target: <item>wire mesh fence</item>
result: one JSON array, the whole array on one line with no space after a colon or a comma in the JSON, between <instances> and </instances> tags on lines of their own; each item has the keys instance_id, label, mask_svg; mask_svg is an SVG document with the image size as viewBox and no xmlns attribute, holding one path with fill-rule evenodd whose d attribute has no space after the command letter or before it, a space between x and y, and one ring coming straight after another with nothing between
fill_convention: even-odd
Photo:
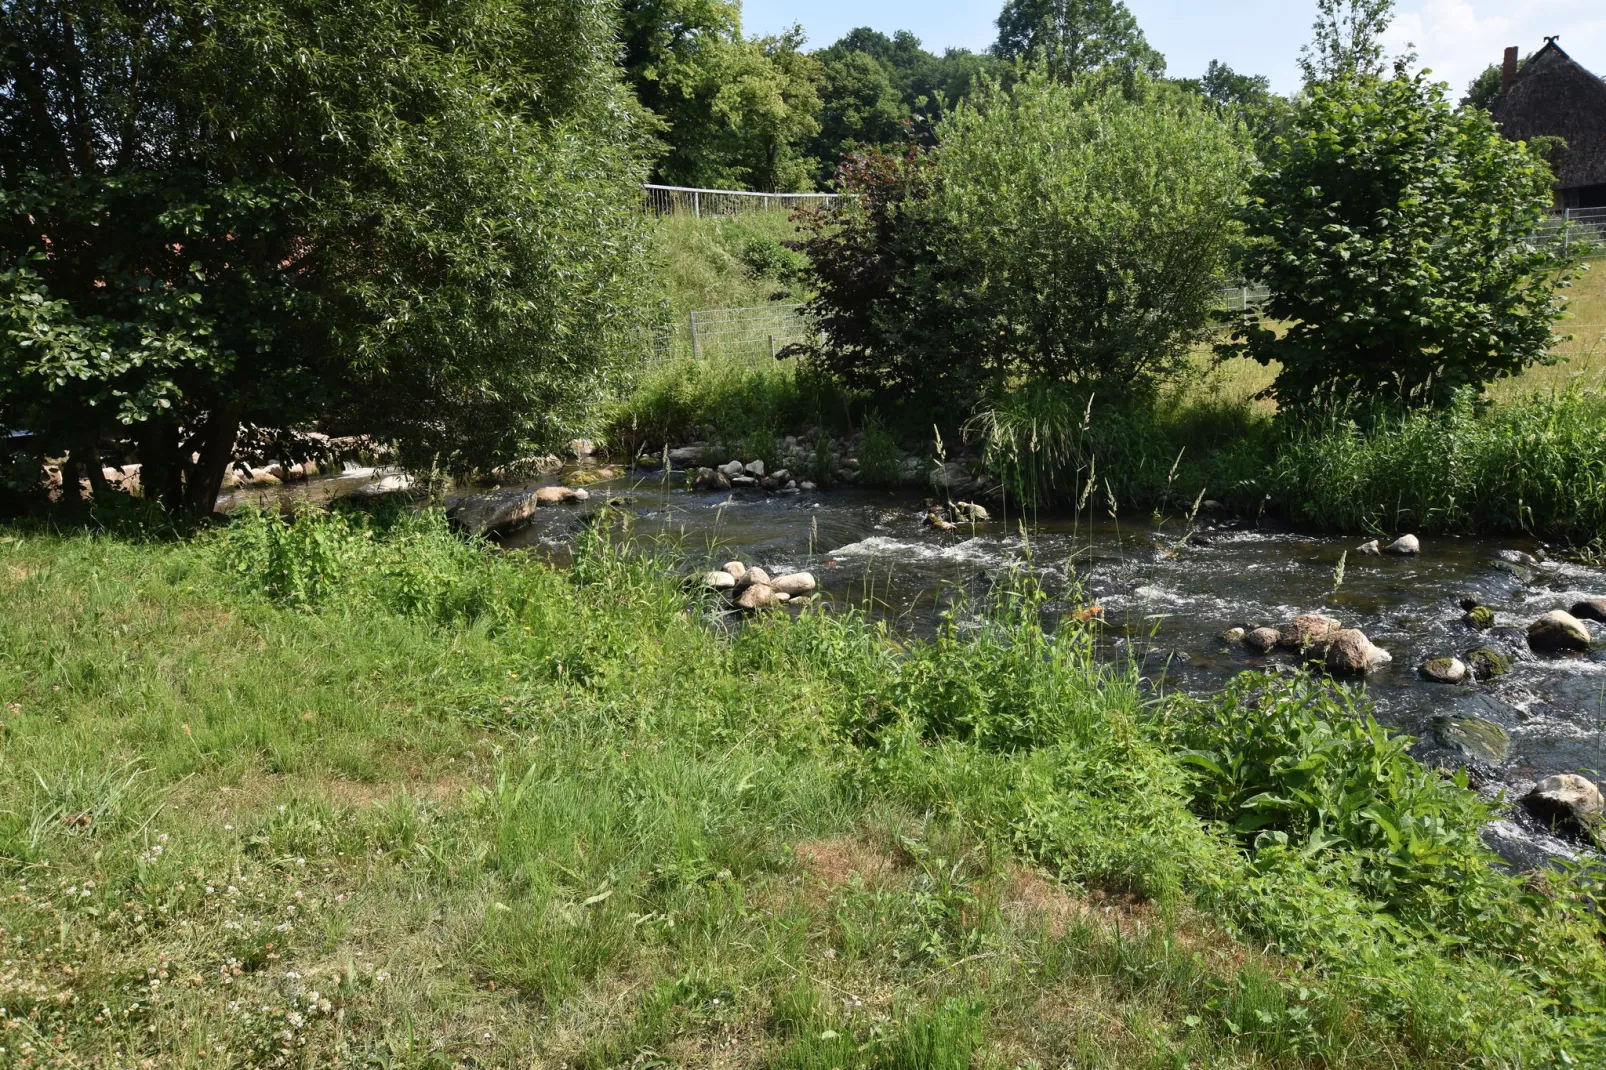
<instances>
[{"instance_id":1,"label":"wire mesh fence","mask_svg":"<svg viewBox=\"0 0 1606 1070\"><path fill-rule=\"evenodd\" d=\"M1606 255L1606 207L1600 208L1579 208L1567 209L1552 216L1541 228L1542 240L1561 245L1565 250L1576 252L1585 257L1595 257Z\"/></svg>"},{"instance_id":2,"label":"wire mesh fence","mask_svg":"<svg viewBox=\"0 0 1606 1070\"><path fill-rule=\"evenodd\" d=\"M815 333L802 313L802 304L776 304L751 307L693 311L684 321L659 325L654 329L646 364L682 359L707 360L754 365L778 358L789 345L810 341Z\"/></svg>"},{"instance_id":3,"label":"wire mesh fence","mask_svg":"<svg viewBox=\"0 0 1606 1070\"><path fill-rule=\"evenodd\" d=\"M643 204L645 211L653 215L689 214L698 217L719 217L758 211L790 212L799 208L834 204L840 195L815 193L770 193L709 189L648 184L643 186Z\"/></svg>"}]
</instances>

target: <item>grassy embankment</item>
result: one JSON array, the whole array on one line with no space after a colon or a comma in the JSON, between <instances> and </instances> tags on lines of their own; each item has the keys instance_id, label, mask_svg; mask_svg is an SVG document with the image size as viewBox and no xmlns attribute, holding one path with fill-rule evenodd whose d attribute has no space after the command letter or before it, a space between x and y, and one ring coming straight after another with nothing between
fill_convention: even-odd
<instances>
[{"instance_id":1,"label":"grassy embankment","mask_svg":"<svg viewBox=\"0 0 1606 1070\"><path fill-rule=\"evenodd\" d=\"M1275 425L1275 406L1258 398L1276 371L1242 359L1216 364L1202 348L1193 371L1141 405L1115 405L1098 398L1090 415L1085 392L1025 390L1004 399L971 428L987 440L994 467L1006 482L1050 502L1076 499L1097 470L1101 504L1109 494L1126 510L1174 510L1192 503L1200 490L1251 515L1266 511L1323 528L1384 532L1403 530L1530 532L1586 547L1606 533L1606 404L1606 262L1597 262L1568 293L1570 310L1554 352L1565 360L1490 385L1486 407L1367 423L1340 417L1296 430ZM629 446L700 435L711 424L731 448L760 456L765 442L810 423L838 431L863 425L869 415L864 402L795 367L681 359L651 370L612 418L612 437ZM678 315L696 306L757 303L775 280L749 268L740 255L757 234L766 242L785 238L790 227L779 214L718 222L671 218L662 223L664 270ZM898 439L931 434L916 414L880 413ZM945 428L949 442L960 429Z\"/></svg>"},{"instance_id":2,"label":"grassy embankment","mask_svg":"<svg viewBox=\"0 0 1606 1070\"><path fill-rule=\"evenodd\" d=\"M10 531L3 536L0 766L0 1064L23 1067L458 1066L894 1068L1593 1065L1606 1053L1606 956L1583 878L1499 876L1475 837L1484 809L1317 685L1253 680L1220 700L1153 701L1124 668L1098 665L1076 631L1044 637L1029 588L1000 598L988 627L903 643L854 615L783 615L728 633L656 562L588 544L567 573L459 541L433 516L370 524L324 514L295 523L249 517L188 543Z\"/></svg>"}]
</instances>

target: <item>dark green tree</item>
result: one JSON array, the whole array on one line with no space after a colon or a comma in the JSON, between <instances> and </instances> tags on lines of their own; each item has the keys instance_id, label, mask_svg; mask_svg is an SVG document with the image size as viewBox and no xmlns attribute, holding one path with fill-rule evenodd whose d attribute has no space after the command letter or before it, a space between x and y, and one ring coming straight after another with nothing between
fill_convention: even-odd
<instances>
[{"instance_id":1,"label":"dark green tree","mask_svg":"<svg viewBox=\"0 0 1606 1070\"><path fill-rule=\"evenodd\" d=\"M1164 73L1165 59L1148 44L1134 16L1121 0L1008 0L997 20L999 35L993 50L1000 58L1039 57L1056 77L1067 80L1080 73L1106 67L1158 76Z\"/></svg>"},{"instance_id":2,"label":"dark green tree","mask_svg":"<svg viewBox=\"0 0 1606 1070\"><path fill-rule=\"evenodd\" d=\"M865 145L891 145L905 136L906 124L912 113L895 87L888 67L869 54L857 51L846 51L839 54L819 53L822 76L820 87L822 102L821 126L809 152L816 162L818 178L823 183L833 175L843 155Z\"/></svg>"},{"instance_id":3,"label":"dark green tree","mask_svg":"<svg viewBox=\"0 0 1606 1070\"><path fill-rule=\"evenodd\" d=\"M615 28L606 7L551 0L471 0L448 6L399 0L241 0L222 7L202 0L5 0L0 28L0 425L32 432L36 452L98 477L105 442L133 449L147 493L172 510L208 511L249 427L285 440L314 425L359 430L396 442L406 463L457 468L494 464L575 433L638 338L640 139L614 68Z\"/></svg>"},{"instance_id":4,"label":"dark green tree","mask_svg":"<svg viewBox=\"0 0 1606 1070\"><path fill-rule=\"evenodd\" d=\"M1239 74L1223 63L1213 59L1201 79L1177 79L1178 85L1207 99L1224 111L1235 115L1248 125L1262 154L1268 151L1276 135L1286 126L1291 106L1288 100L1271 93L1267 77Z\"/></svg>"},{"instance_id":5,"label":"dark green tree","mask_svg":"<svg viewBox=\"0 0 1606 1070\"><path fill-rule=\"evenodd\" d=\"M1468 84L1467 93L1461 98L1460 105L1480 108L1486 111L1490 110L1502 90L1503 69L1501 64L1490 64ZM1519 71L1532 58L1532 54L1519 60L1518 67Z\"/></svg>"},{"instance_id":6,"label":"dark green tree","mask_svg":"<svg viewBox=\"0 0 1606 1070\"><path fill-rule=\"evenodd\" d=\"M1229 351L1282 365L1274 389L1284 407L1298 409L1334 401L1375 398L1403 404L1446 404L1457 392L1550 359L1551 325L1560 312L1554 289L1565 277L1565 260L1538 232L1551 206L1551 171L1535 150L1502 137L1484 111L1451 108L1442 85L1402 74L1388 79L1345 74L1311 86L1269 168L1253 179L1246 217L1248 272L1271 288L1268 318L1290 325L1282 334L1245 322Z\"/></svg>"},{"instance_id":7,"label":"dark green tree","mask_svg":"<svg viewBox=\"0 0 1606 1070\"><path fill-rule=\"evenodd\" d=\"M811 188L814 168L804 152L819 130L818 62L802 51L803 33L798 27L780 35L748 39L742 34L739 4L727 0L625 0L621 6L622 64L639 101L651 114L660 144L654 179L672 185L791 191Z\"/></svg>"}]
</instances>

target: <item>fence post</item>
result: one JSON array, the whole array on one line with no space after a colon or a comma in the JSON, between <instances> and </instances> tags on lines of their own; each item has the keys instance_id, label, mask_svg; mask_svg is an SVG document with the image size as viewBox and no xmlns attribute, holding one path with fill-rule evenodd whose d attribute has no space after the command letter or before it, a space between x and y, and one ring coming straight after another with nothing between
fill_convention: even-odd
<instances>
[{"instance_id":1,"label":"fence post","mask_svg":"<svg viewBox=\"0 0 1606 1070\"><path fill-rule=\"evenodd\" d=\"M693 191L693 196L694 218L700 218L700 195L697 191Z\"/></svg>"},{"instance_id":2,"label":"fence post","mask_svg":"<svg viewBox=\"0 0 1606 1070\"><path fill-rule=\"evenodd\" d=\"M700 359L700 344L698 336L696 314L694 310L689 316L690 329L693 351L693 356L694 360Z\"/></svg>"}]
</instances>

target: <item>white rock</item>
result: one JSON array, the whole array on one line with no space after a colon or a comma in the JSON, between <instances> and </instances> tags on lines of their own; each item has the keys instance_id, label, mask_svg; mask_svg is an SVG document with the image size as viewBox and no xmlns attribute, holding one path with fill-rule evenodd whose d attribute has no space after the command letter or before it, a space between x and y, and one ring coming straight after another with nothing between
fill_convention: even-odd
<instances>
[{"instance_id":1,"label":"white rock","mask_svg":"<svg viewBox=\"0 0 1606 1070\"><path fill-rule=\"evenodd\" d=\"M1420 542L1415 535L1408 534L1402 536L1389 545L1386 550L1387 553L1400 556L1412 556L1420 553Z\"/></svg>"},{"instance_id":2,"label":"white rock","mask_svg":"<svg viewBox=\"0 0 1606 1070\"><path fill-rule=\"evenodd\" d=\"M807 593L814 590L816 586L816 578L809 572L799 572L780 576L772 580L770 584L776 591L789 595L798 595Z\"/></svg>"},{"instance_id":3,"label":"white rock","mask_svg":"<svg viewBox=\"0 0 1606 1070\"><path fill-rule=\"evenodd\" d=\"M747 584L769 586L773 585L771 579L765 570L756 566L748 569L743 581Z\"/></svg>"},{"instance_id":4,"label":"white rock","mask_svg":"<svg viewBox=\"0 0 1606 1070\"><path fill-rule=\"evenodd\" d=\"M744 465L745 472L750 476L757 478L762 478L765 474L765 465L762 459L757 459Z\"/></svg>"},{"instance_id":5,"label":"white rock","mask_svg":"<svg viewBox=\"0 0 1606 1070\"><path fill-rule=\"evenodd\" d=\"M775 603L777 592L766 584L751 584L744 589L737 601L737 605L744 609L755 610Z\"/></svg>"},{"instance_id":6,"label":"white rock","mask_svg":"<svg viewBox=\"0 0 1606 1070\"><path fill-rule=\"evenodd\" d=\"M1592 643L1588 628L1575 617L1563 610L1554 610L1543 615L1529 625L1527 636L1530 647L1537 651L1551 651L1564 650L1587 651Z\"/></svg>"},{"instance_id":7,"label":"white rock","mask_svg":"<svg viewBox=\"0 0 1606 1070\"><path fill-rule=\"evenodd\" d=\"M1357 549L1358 553L1368 556L1379 556L1381 553L1380 541L1376 539L1372 539L1361 544Z\"/></svg>"},{"instance_id":8,"label":"white rock","mask_svg":"<svg viewBox=\"0 0 1606 1070\"><path fill-rule=\"evenodd\" d=\"M743 463L738 460L731 460L717 470L722 473L728 478L732 478L743 474L744 468Z\"/></svg>"},{"instance_id":9,"label":"white rock","mask_svg":"<svg viewBox=\"0 0 1606 1070\"><path fill-rule=\"evenodd\" d=\"M735 580L739 582L746 576L748 569L740 560L734 560L724 564L722 567L723 571L731 575Z\"/></svg>"},{"instance_id":10,"label":"white rock","mask_svg":"<svg viewBox=\"0 0 1606 1070\"><path fill-rule=\"evenodd\" d=\"M726 590L733 589L736 585L737 579L727 571L715 570L705 573L703 580L704 586L715 590Z\"/></svg>"}]
</instances>

